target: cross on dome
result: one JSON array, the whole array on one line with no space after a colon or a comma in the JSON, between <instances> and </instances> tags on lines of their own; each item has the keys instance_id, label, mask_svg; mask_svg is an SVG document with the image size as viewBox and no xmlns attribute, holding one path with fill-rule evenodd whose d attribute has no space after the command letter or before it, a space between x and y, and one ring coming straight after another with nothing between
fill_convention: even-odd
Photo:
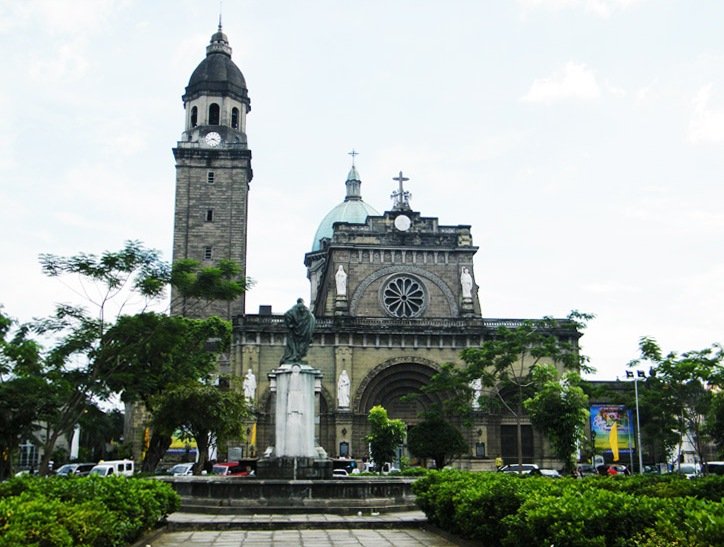
<instances>
[{"instance_id":1,"label":"cross on dome","mask_svg":"<svg viewBox=\"0 0 724 547\"><path fill-rule=\"evenodd\" d=\"M393 177L392 180L398 181L399 185L398 189L391 194L391 199L393 199L393 209L410 209L409 199L412 197L410 192L404 190L403 182L407 181L410 179L403 176L403 172L400 170L398 177Z\"/></svg>"},{"instance_id":2,"label":"cross on dome","mask_svg":"<svg viewBox=\"0 0 724 547\"><path fill-rule=\"evenodd\" d=\"M354 147L351 152L350 152L347 154L352 156L352 167L355 167L355 156L360 154L354 150Z\"/></svg>"}]
</instances>

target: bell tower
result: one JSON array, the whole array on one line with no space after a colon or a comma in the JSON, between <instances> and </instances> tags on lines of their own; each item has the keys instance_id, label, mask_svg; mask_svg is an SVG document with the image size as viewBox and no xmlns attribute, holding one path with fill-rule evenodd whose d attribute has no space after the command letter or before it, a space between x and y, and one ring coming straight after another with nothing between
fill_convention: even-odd
<instances>
[{"instance_id":1,"label":"bell tower","mask_svg":"<svg viewBox=\"0 0 724 547\"><path fill-rule=\"evenodd\" d=\"M176 164L176 184L174 226L173 260L195 259L205 266L211 266L221 259L233 260L241 265L242 275L246 276L248 192L252 177L251 152L247 144L246 119L251 106L245 79L231 57L232 50L220 24L206 49L206 57L193 72L182 98L185 110L185 130L173 151ZM216 315L227 320L244 313L244 295L232 302L217 302L202 309L182 299L177 300L172 293L172 314L205 317Z\"/></svg>"}]
</instances>

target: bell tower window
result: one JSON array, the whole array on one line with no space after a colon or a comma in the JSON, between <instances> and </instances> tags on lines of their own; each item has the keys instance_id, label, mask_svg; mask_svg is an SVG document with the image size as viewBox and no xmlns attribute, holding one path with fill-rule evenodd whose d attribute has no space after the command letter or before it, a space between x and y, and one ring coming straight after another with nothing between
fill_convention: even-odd
<instances>
[{"instance_id":1,"label":"bell tower window","mask_svg":"<svg viewBox=\"0 0 724 547\"><path fill-rule=\"evenodd\" d=\"M231 127L238 130L239 128L239 109L235 107L232 109L231 120Z\"/></svg>"},{"instance_id":2,"label":"bell tower window","mask_svg":"<svg viewBox=\"0 0 724 547\"><path fill-rule=\"evenodd\" d=\"M220 113L220 106L216 103L212 103L209 107L209 118L208 125L219 125Z\"/></svg>"},{"instance_id":3,"label":"bell tower window","mask_svg":"<svg viewBox=\"0 0 724 547\"><path fill-rule=\"evenodd\" d=\"M198 124L198 110L197 106L193 106L191 110L191 127L196 127Z\"/></svg>"},{"instance_id":4,"label":"bell tower window","mask_svg":"<svg viewBox=\"0 0 724 547\"><path fill-rule=\"evenodd\" d=\"M204 259L207 260L211 260L213 257L213 250L212 246L206 246L204 249Z\"/></svg>"},{"instance_id":5,"label":"bell tower window","mask_svg":"<svg viewBox=\"0 0 724 547\"><path fill-rule=\"evenodd\" d=\"M213 218L214 214L213 209L210 209L206 210L205 218L205 222L213 222Z\"/></svg>"},{"instance_id":6,"label":"bell tower window","mask_svg":"<svg viewBox=\"0 0 724 547\"><path fill-rule=\"evenodd\" d=\"M213 171L209 171L208 173L207 171L207 183L210 184L214 184L215 180L215 175Z\"/></svg>"}]
</instances>

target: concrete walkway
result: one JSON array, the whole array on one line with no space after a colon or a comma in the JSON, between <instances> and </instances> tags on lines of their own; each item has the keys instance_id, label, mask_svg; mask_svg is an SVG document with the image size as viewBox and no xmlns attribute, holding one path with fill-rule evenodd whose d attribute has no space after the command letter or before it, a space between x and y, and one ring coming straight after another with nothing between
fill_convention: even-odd
<instances>
[{"instance_id":1,"label":"concrete walkway","mask_svg":"<svg viewBox=\"0 0 724 547\"><path fill-rule=\"evenodd\" d=\"M142 547L198 546L224 547L241 546L298 546L311 547L334 546L448 547L460 544L439 535L427 527L426 517L419 511L379 514L375 513L350 516L317 514L261 515L219 515L176 513L169 516L167 529L136 544Z\"/></svg>"}]
</instances>

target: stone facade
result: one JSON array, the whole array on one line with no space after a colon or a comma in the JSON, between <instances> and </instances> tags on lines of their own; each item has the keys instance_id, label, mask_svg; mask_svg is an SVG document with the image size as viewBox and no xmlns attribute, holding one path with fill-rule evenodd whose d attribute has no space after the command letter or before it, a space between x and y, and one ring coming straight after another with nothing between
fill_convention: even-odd
<instances>
[{"instance_id":1,"label":"stone facade","mask_svg":"<svg viewBox=\"0 0 724 547\"><path fill-rule=\"evenodd\" d=\"M516 327L522 320L483 319L474 270L475 251L470 225L444 226L412 209L401 172L392 208L381 215L362 201L360 176L353 165L346 182L346 200L330 211L319 226L311 252L303 256L310 281L310 306L318 322L306 361L322 372L315 437L331 457L350 456L359 459L367 454L368 411L377 404L386 408L390 417L402 419L410 428L421 421L420 412L443 401L444 394L425 395L414 402L403 402L400 397L420 390L445 362L460 363L460 350L478 346L502 325ZM227 257L246 265L247 197L252 174L245 130L249 102L243 77L230 60L230 47L219 29L207 51L207 58L193 74L185 95L186 131L174 152L177 168L174 259L194 258L208 264ZM284 351L286 331L281 313L275 314L265 305L257 315L246 314L243 300L204 311L204 315L217 314L234 322L231 354L220 361L220 372L242 379L250 369L258 382L252 401L256 417L256 448L249 439L234 447L246 458L274 445L274 409L268 374L279 366ZM469 449L459 466L471 469L492 468L494 457L502 451L514 420L508 416L476 412L472 427L460 427L469 442ZM547 450L540 436L530 434L528 442L538 464L545 461ZM338 406L338 380L344 370L349 378L349 405ZM222 63L233 82L209 82L213 63ZM579 332L562 325L556 336L577 344ZM173 313L188 313L183 303L174 307ZM310 232L319 219L309 219ZM220 112L210 110L216 104Z\"/></svg>"}]
</instances>

